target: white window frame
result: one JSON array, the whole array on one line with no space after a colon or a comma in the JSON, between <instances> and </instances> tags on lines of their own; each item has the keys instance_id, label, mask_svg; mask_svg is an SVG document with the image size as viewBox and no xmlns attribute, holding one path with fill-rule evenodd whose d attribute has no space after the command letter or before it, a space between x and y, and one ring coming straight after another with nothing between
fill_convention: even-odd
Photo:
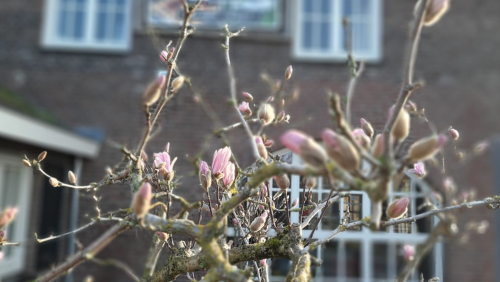
<instances>
[{"instance_id":1,"label":"white window frame","mask_svg":"<svg viewBox=\"0 0 500 282\"><path fill-rule=\"evenodd\" d=\"M416 232L417 228L416 222L412 222L411 225L412 234L400 233L394 233L393 226L389 226L389 232L372 232L367 228L362 228L361 231L348 231L337 234L330 242L337 241L339 245L337 252L341 254L340 259L345 253L345 242L360 242L361 274L361 278L353 278L343 277L342 269L346 270L344 260L339 259L337 263L338 274L334 281L349 282L384 282L388 279L377 279L373 278L372 267L373 263L372 250L373 243L388 243L388 273L390 281L392 276L395 278L397 274L395 269L397 253L396 244L410 244L415 245L422 244L428 237L428 233L420 233ZM435 266L434 267L435 275L443 279L443 248L442 243L437 243L433 249ZM415 193L416 189L416 183L412 180L411 185L410 193L395 192L390 194L388 202L391 202L395 196L410 196L411 205L411 216L414 216L416 211L416 195L421 196L425 193ZM290 203L300 197L300 175L291 175ZM370 214L370 201L367 194L361 191L351 191L351 194L362 195L362 219ZM313 236L313 239L321 239L328 238L332 230L322 230L320 222L316 231ZM321 268L317 268L316 272L316 276L312 281L319 282L331 281L332 277L321 277ZM318 195L331 190L322 190L322 179L319 178L317 186L314 192L318 192ZM303 164L298 155L293 154L292 159L292 165L300 165ZM299 222L299 212L291 212L290 218L291 222ZM283 277L279 276L270 276L270 281L283 281ZM302 230L303 238L308 238L312 230ZM409 281L415 282L419 280L415 270ZM287 154L290 150L284 149L274 153L278 155ZM322 259L322 247L317 247L317 257ZM277 187L270 187L271 195L281 190ZM438 218L433 216L433 225L438 224ZM340 218L344 217L342 207L340 213ZM274 230L270 230L269 235L274 236ZM339 202L341 208L343 205L343 198ZM272 265L272 260L268 260L268 264ZM271 179L270 183L274 183Z\"/></svg>"},{"instance_id":2,"label":"white window frame","mask_svg":"<svg viewBox=\"0 0 500 282\"><path fill-rule=\"evenodd\" d=\"M42 28L41 46L46 49L63 50L86 52L106 52L121 53L130 51L132 43L132 30L131 26L132 22L132 0L125 0L125 4L127 8L124 21L125 39L119 42L98 41L96 37L97 12L98 8L97 0L88 0L88 9L85 14L85 18L84 39L80 41L71 41L59 38L57 34L58 14L60 5L58 0L45 0Z\"/></svg>"},{"instance_id":3,"label":"white window frame","mask_svg":"<svg viewBox=\"0 0 500 282\"><path fill-rule=\"evenodd\" d=\"M292 14L296 20L292 21L294 31L292 53L292 57L297 60L309 61L334 62L345 62L347 58L347 52L341 44L341 34L343 33L341 0L332 0L333 19L331 19L330 32L335 35L330 36L330 47L327 51L309 50L302 47L303 24L304 15L302 9L304 0L295 0L292 10ZM382 38L383 34L382 27L382 14L383 0L368 0L372 2L373 8L371 11L371 17L373 17L373 22L370 30L371 40L373 44L373 48L367 52L353 52L353 57L358 61L362 61L374 63L380 62L382 58Z\"/></svg>"},{"instance_id":4,"label":"white window frame","mask_svg":"<svg viewBox=\"0 0 500 282\"><path fill-rule=\"evenodd\" d=\"M20 243L20 246L3 246L3 252L5 252L7 248L11 249L11 256L4 257L0 262L0 279L8 277L19 273L24 269L25 263L26 248L28 244L29 240L33 240L33 236L29 236L28 232L31 197L32 193L33 174L33 170L23 165L21 161L22 157L3 153L0 153L0 190L2 188L4 177L4 166L6 165L18 167L20 170L20 174L19 187L15 187L19 194L18 195L19 202L17 204L18 212L14 220L15 224L11 226L15 227L14 237L9 236L9 225L7 228L7 237L11 243L12 242Z\"/></svg>"}]
</instances>

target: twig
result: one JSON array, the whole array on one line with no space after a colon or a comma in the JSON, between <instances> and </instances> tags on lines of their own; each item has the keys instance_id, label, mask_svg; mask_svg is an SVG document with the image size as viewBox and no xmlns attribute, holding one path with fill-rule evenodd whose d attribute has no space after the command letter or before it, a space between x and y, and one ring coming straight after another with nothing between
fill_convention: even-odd
<instances>
[{"instance_id":1,"label":"twig","mask_svg":"<svg viewBox=\"0 0 500 282\"><path fill-rule=\"evenodd\" d=\"M301 224L301 229L303 229L307 226L309 225L309 224L313 217L314 218L316 214L320 211L327 205L329 205L338 200L339 198L344 196L343 192L333 197L329 198L329 200L322 203L318 205L317 206L308 216Z\"/></svg>"},{"instance_id":2,"label":"twig","mask_svg":"<svg viewBox=\"0 0 500 282\"><path fill-rule=\"evenodd\" d=\"M245 29L243 28L238 31L234 33L230 32L227 23L224 29L226 33L225 45L223 46L225 50L227 68L228 72L230 91L232 102L235 109L237 113L241 123L243 126L247 134L251 144L252 148L253 155L256 160L260 160L261 158L257 148L257 145L254 139L254 135L251 130L239 109L237 104L236 89L236 81L234 75L234 71L231 64L229 52L229 42L231 37L238 36L240 32L241 32Z\"/></svg>"},{"instance_id":3,"label":"twig","mask_svg":"<svg viewBox=\"0 0 500 282\"><path fill-rule=\"evenodd\" d=\"M234 124L215 130L213 134L215 136L219 136L222 132L226 132L232 130L232 129L244 126L243 123L239 122ZM245 121L248 123L253 123L261 121L257 118L253 119L249 119Z\"/></svg>"},{"instance_id":4,"label":"twig","mask_svg":"<svg viewBox=\"0 0 500 282\"><path fill-rule=\"evenodd\" d=\"M125 263L115 259L106 259L104 260L96 258L90 258L90 261L92 261L100 265L105 266L114 266L121 269L135 281L139 282L140 280L133 272L131 268L126 264Z\"/></svg>"},{"instance_id":5,"label":"twig","mask_svg":"<svg viewBox=\"0 0 500 282\"><path fill-rule=\"evenodd\" d=\"M73 234L85 229L101 221L116 221L120 222L124 220L121 218L111 217L107 217L109 218L99 218L91 219L93 220L89 223L76 229L69 232L54 236L50 236L42 239L39 239L37 233L35 233L35 237L38 242L40 243L63 237L67 235Z\"/></svg>"},{"instance_id":6,"label":"twig","mask_svg":"<svg viewBox=\"0 0 500 282\"><path fill-rule=\"evenodd\" d=\"M73 256L66 262L56 267L48 273L43 276L36 281L41 282L46 282L51 281L56 278L65 273L69 270L78 265L84 261L93 258L97 254L120 234L129 228L130 228L130 225L121 223L118 224L109 229L90 245L86 248Z\"/></svg>"},{"instance_id":7,"label":"twig","mask_svg":"<svg viewBox=\"0 0 500 282\"><path fill-rule=\"evenodd\" d=\"M361 75L364 70L364 66L365 66L364 62L361 62L358 71L354 70L355 74L355 75L350 78L347 90L346 99L347 97L346 106L346 119L348 124L352 124L351 115L351 110L352 106L351 106L355 88L357 81L358 77Z\"/></svg>"},{"instance_id":8,"label":"twig","mask_svg":"<svg viewBox=\"0 0 500 282\"><path fill-rule=\"evenodd\" d=\"M386 124L384 130L384 145L385 151L384 155L386 160L390 160L392 156L392 149L390 145L390 138L389 136L392 129L400 112L403 108L411 94L416 89L422 85L413 85L413 75L415 62L417 54L420 37L424 19L426 10L429 0L422 0L422 2L412 24L411 30L405 57L404 60L403 75L403 79L400 91L392 114Z\"/></svg>"}]
</instances>

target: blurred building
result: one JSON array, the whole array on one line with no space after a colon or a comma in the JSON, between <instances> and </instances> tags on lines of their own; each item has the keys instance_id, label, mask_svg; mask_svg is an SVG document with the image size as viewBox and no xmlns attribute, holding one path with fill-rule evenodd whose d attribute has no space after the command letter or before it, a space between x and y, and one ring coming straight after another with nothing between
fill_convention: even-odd
<instances>
[{"instance_id":1,"label":"blurred building","mask_svg":"<svg viewBox=\"0 0 500 282\"><path fill-rule=\"evenodd\" d=\"M3 0L0 6L0 208L17 203L23 210L8 236L13 241L23 241L22 247L6 251L6 258L0 264L0 278L4 281L28 281L59 263L74 251L75 242L86 245L105 231L109 225L95 225L72 236L38 244L33 236L36 231L40 238L63 233L89 222L97 214L93 191L79 191L79 202L74 191L51 187L45 177L20 165L24 154L33 160L43 149L49 152L43 166L48 173L64 181L69 169L76 171L82 184L99 181L105 175L105 166L117 164L122 158L121 152L104 142L104 138L135 148L142 135L145 123L141 100L143 90L166 66L157 56L170 40L175 42L182 14L178 0ZM352 0L216 0L204 2L192 23L196 30L185 43L178 60L179 71L191 78L195 89L213 109L222 125L237 123L237 116L227 102L229 93L221 30L227 21L232 31L244 26L248 29L230 42L231 57L237 79L238 90L252 93L258 103L267 99L271 90L260 74L281 80L286 67L292 63L294 70L292 78L285 86L287 97L285 111L291 115L290 126L274 126L265 133L275 140L285 128L296 127L318 137L323 127L332 127L325 96L326 89L345 95L349 74L346 64L347 43L351 42L355 59L367 62L359 80L353 102L353 124L362 117L370 121L379 133L385 123L388 109L394 102L400 87L402 60L414 1ZM447 15L435 26L424 29L415 74L416 79L425 79L426 87L414 93L412 98L437 130L445 130L451 125L462 133L455 148L470 151L474 143L500 131L499 114L500 98L497 94L500 57L495 55L500 41L498 34L500 2L493 0L455 1ZM432 219L375 233L359 230L343 233L314 254L324 260L323 266L314 270L315 281L389 281L403 265L400 251L402 243L421 243L434 223ZM215 121L193 100L193 94L186 87L170 102L160 116L161 130L146 149L150 157L170 143L171 156L180 158L174 166L182 184L179 193L198 201L202 193L189 160L209 142L203 158L210 163L213 151L223 146L221 140L211 136ZM438 274L445 281L495 281L498 275L495 212L475 207L463 214L459 229L471 220L489 220L492 228L485 234L471 236L467 244L458 244L456 239L448 239L436 248L419 271L426 273L426 279ZM456 164L451 147L446 160L446 172L453 176L460 189L475 188L479 199L498 193L492 176L499 167L491 165L487 157L472 158L465 166ZM151 237L150 232L138 230L121 235L97 257L119 258L141 276ZM319 238L338 225L349 205L352 221L367 216L369 203L364 193L353 193L331 208L315 236ZM81 281L88 273L98 281L130 281L120 269L87 262L75 269L68 281ZM104 213L128 206L132 198L127 187L118 185L99 189L97 207ZM239 129L227 134L241 166L249 165L252 160L247 142ZM412 185L398 196L411 195L410 213L415 214L422 199L420 188ZM413 118L411 141L431 133L427 123ZM287 271L288 263L275 259L271 267L274 280L281 281L279 276ZM291 198L300 197L300 177L293 176ZM342 25L343 18L348 18L352 28L352 41L346 34ZM442 176L434 172L428 180L439 189ZM325 188L320 184L314 197L324 197ZM291 99L294 88L301 89L298 100ZM290 162L301 162L291 155ZM277 141L274 150L282 149Z\"/></svg>"}]
</instances>

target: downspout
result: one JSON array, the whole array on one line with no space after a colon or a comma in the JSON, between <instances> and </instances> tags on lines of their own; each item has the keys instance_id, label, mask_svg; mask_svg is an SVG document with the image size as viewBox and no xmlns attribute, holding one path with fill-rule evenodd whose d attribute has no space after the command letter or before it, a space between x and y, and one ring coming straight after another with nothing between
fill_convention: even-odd
<instances>
[{"instance_id":1,"label":"downspout","mask_svg":"<svg viewBox=\"0 0 500 282\"><path fill-rule=\"evenodd\" d=\"M79 198L79 189L72 189L70 212L69 230L73 230L77 229L78 225ZM79 185L82 173L83 161L82 157L75 157L74 164L74 172L76 176L77 180L76 185ZM77 234L73 233L69 235L68 248L68 257L71 257L75 252L75 247L76 235ZM73 272L71 270L65 277L64 282L74 282Z\"/></svg>"}]
</instances>

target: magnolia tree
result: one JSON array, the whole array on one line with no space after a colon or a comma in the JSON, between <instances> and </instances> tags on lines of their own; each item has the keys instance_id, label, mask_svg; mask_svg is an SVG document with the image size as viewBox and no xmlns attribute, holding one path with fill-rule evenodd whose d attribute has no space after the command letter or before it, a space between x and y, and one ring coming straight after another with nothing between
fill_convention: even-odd
<instances>
[{"instance_id":1,"label":"magnolia tree","mask_svg":"<svg viewBox=\"0 0 500 282\"><path fill-rule=\"evenodd\" d=\"M448 8L449 0L419 0L415 8L403 68L403 80L397 101L389 110L389 117L383 131L376 135L368 120L361 119L360 128L354 128L350 115L354 87L363 67L358 67L352 56L348 55L348 64L351 77L348 85L345 106L338 95L329 94L329 108L336 130L326 129L320 133L323 143L319 143L306 134L296 130L288 130L280 138L281 143L303 160L304 165L292 165L282 161L281 156L267 152L273 142L264 138L262 133L269 125L288 122L290 118L283 110L276 116L275 108L285 93L283 85L292 77L292 66L286 69L283 81L265 103L255 106L252 95L245 92L237 98L235 80L230 59L230 39L243 31L231 32L225 27L225 41L222 45L226 56L230 97L241 121L218 130L215 134L222 135L233 128L242 127L252 147L246 149L254 158L253 164L245 169L238 165L229 146L215 151L212 161L198 159L199 181L205 195L201 202L190 202L175 193L178 184L174 180L176 158L171 160L169 146L150 160L144 152L162 110L184 84L191 86L190 81L178 73L176 61L186 39L193 30L188 27L190 19L202 1L191 4L183 0L184 24L174 48L169 46L159 56L168 66L168 72L155 81L146 89L143 100L147 123L144 135L134 151L121 147L126 163L125 169L109 169L106 179L84 186L76 186L76 176L70 171L68 176L71 183L64 183L44 172L43 161L47 155L45 151L35 159L24 158L23 163L43 173L54 187L96 190L115 183L125 183L129 185L134 196L132 206L107 214L100 214L89 223L70 234L103 221L116 221L115 225L90 244L42 277L37 281L51 281L86 260L96 260L95 256L121 233L129 229L145 229L155 231L143 273L140 278L126 265L118 261L113 263L124 270L136 281L171 281L184 274L193 281L269 281L266 259L285 258L292 262L286 281L310 281L311 269L321 264L321 260L310 255L309 251L327 242L341 232L354 228L369 228L374 231L384 227L410 222L429 216L437 216L439 220L425 242L417 247L406 245L403 249L407 264L395 281L406 281L422 259L443 236L456 236L459 232L456 224L458 213L466 207L485 206L491 209L499 208L500 200L497 196L474 202L469 195L458 195L451 179L444 181L445 193L439 194L431 189L425 192L428 199L425 207L429 210L412 217L407 215L409 198L401 198L389 204L385 212L381 204L391 196L390 183L397 187L405 184L405 177L419 182L425 174L424 162L432 163L436 154L460 135L452 128L416 141L405 151L401 145L410 133L410 119L424 114L408 99L413 91L423 85L413 81L413 71L422 28L435 24ZM347 214L327 238L311 242L312 236L328 207L346 194L350 190L365 191L371 200L370 216L358 221L350 221ZM292 201L286 195L290 185L289 174L303 175L306 179L303 198ZM324 177L330 187L330 195L324 200L315 202L311 196L318 176ZM15 217L17 209L11 206L0 213L0 230L4 229ZM483 233L488 223L470 223L462 234ZM224 236L229 223L236 228L241 237L233 241ZM162 266L156 266L160 252L166 248L170 250L167 262ZM17 244L7 240L5 232L0 232L0 247ZM272 177L281 191L272 196L269 181ZM292 210L300 213L299 222L291 222L289 214ZM173 239L173 235L184 235L192 238L187 242ZM181 209L177 214L170 209L174 201L180 203ZM309 226L313 233L307 238L302 237L302 230ZM260 130L252 131L249 122L261 122ZM476 148L477 152L484 150L488 143L482 143ZM51 240L67 234L38 240ZM258 107L256 116L251 113L254 107ZM283 221L276 218L286 213ZM347 32L349 24L345 22Z\"/></svg>"}]
</instances>

